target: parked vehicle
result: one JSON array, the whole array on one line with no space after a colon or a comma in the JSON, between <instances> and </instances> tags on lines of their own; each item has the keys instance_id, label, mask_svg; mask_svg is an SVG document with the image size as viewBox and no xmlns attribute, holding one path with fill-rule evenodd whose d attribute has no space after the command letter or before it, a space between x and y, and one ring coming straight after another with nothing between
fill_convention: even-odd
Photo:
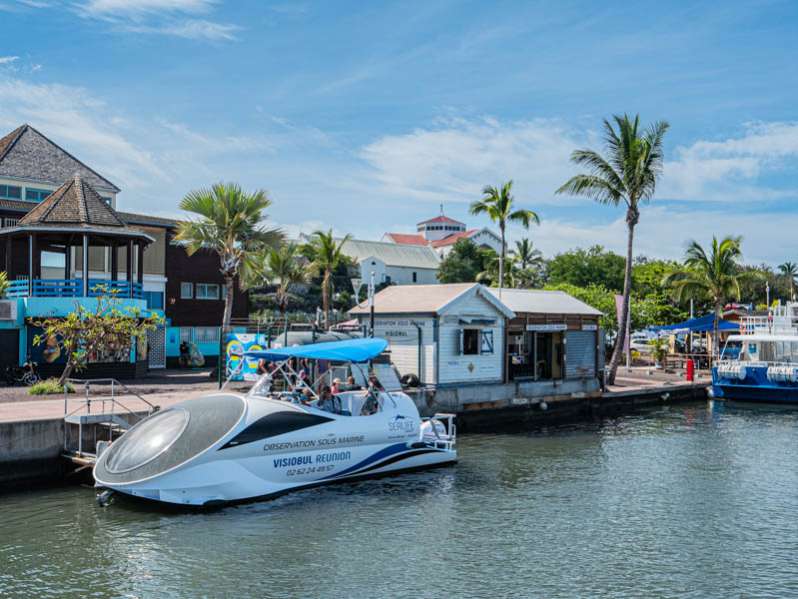
<instances>
[{"instance_id":1,"label":"parked vehicle","mask_svg":"<svg viewBox=\"0 0 798 599\"><path fill-rule=\"evenodd\" d=\"M41 381L38 370L38 363L31 361L29 357L22 366L14 365L13 364L6 367L4 373L4 379L7 385L11 386L21 384L29 386Z\"/></svg>"}]
</instances>

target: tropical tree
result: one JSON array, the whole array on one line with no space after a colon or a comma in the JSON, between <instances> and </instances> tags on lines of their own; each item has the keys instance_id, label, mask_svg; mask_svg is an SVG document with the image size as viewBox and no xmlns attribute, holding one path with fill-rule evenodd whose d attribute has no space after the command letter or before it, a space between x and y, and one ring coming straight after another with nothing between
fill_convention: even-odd
<instances>
[{"instance_id":1,"label":"tropical tree","mask_svg":"<svg viewBox=\"0 0 798 599\"><path fill-rule=\"evenodd\" d=\"M327 232L319 230L313 233L310 244L313 257L311 264L311 269L322 276L322 297L325 328L329 328L329 313L331 292L332 274L345 259L345 255L343 251L343 246L352 237L348 235L341 239L336 239L331 228Z\"/></svg>"},{"instance_id":2,"label":"tropical tree","mask_svg":"<svg viewBox=\"0 0 798 599\"><path fill-rule=\"evenodd\" d=\"M179 205L182 210L196 214L197 218L180 223L174 240L183 244L189 256L202 249L216 252L220 259L220 271L225 281L225 304L222 324L225 329L229 329L232 311L235 282L237 278L242 288L250 278L246 272L258 267L256 263L259 250L278 246L284 240L280 230L265 228L260 223L266 216L262 213L272 204L263 190L245 193L239 185L231 183L218 183L209 188L204 188L193 191L186 195Z\"/></svg>"},{"instance_id":3,"label":"tropical tree","mask_svg":"<svg viewBox=\"0 0 798 599\"><path fill-rule=\"evenodd\" d=\"M798 264L788 261L778 266L778 268L782 275L788 280L790 293L791 302L795 300L794 286L795 284L796 276L798 276Z\"/></svg>"},{"instance_id":4,"label":"tropical tree","mask_svg":"<svg viewBox=\"0 0 798 599\"><path fill-rule=\"evenodd\" d=\"M487 214L492 221L498 225L500 230L501 246L499 257L499 273L498 281L500 294L504 284L504 270L506 255L506 227L509 222L517 223L528 229L531 223L540 224L540 219L536 212L526 209L514 209L514 199L512 193L512 179L499 188L492 186L486 186L483 190L483 196L481 200L473 202L470 207L470 213L476 215Z\"/></svg>"},{"instance_id":5,"label":"tropical tree","mask_svg":"<svg viewBox=\"0 0 798 599\"><path fill-rule=\"evenodd\" d=\"M4 271L0 271L0 299L4 298L6 294L9 284L7 273Z\"/></svg>"},{"instance_id":6,"label":"tropical tree","mask_svg":"<svg viewBox=\"0 0 798 599\"><path fill-rule=\"evenodd\" d=\"M442 260L438 269L437 277L440 283L451 283L474 282L479 274L486 270L486 264L492 256L497 256L494 251L480 248L469 239L459 239Z\"/></svg>"},{"instance_id":7,"label":"tropical tree","mask_svg":"<svg viewBox=\"0 0 798 599\"><path fill-rule=\"evenodd\" d=\"M265 251L263 257L263 262L265 269L262 274L263 279L276 286L276 290L268 296L273 298L280 312L284 316L287 311L289 303L298 298L293 292L296 287L307 282L309 277L308 269L302 263L302 259L298 252L298 246L293 243L288 243L278 248L271 248Z\"/></svg>"},{"instance_id":8,"label":"tropical tree","mask_svg":"<svg viewBox=\"0 0 798 599\"><path fill-rule=\"evenodd\" d=\"M476 275L475 281L491 286L498 286L499 280L500 255L491 250L483 254L483 270ZM517 257L510 253L505 259L504 270L504 279L507 286L514 289L517 285L521 272L519 268L519 261Z\"/></svg>"},{"instance_id":9,"label":"tropical tree","mask_svg":"<svg viewBox=\"0 0 798 599\"><path fill-rule=\"evenodd\" d=\"M539 268L544 264L544 260L542 252L538 249L534 247L533 242L527 238L523 238L515 243L515 247L513 251L517 260L518 267L523 270L534 267Z\"/></svg>"},{"instance_id":10,"label":"tropical tree","mask_svg":"<svg viewBox=\"0 0 798 599\"><path fill-rule=\"evenodd\" d=\"M626 207L627 241L623 296L618 336L609 366L608 381L612 385L622 355L630 327L628 320L632 278L634 229L640 219L640 205L654 196L657 181L662 170L663 154L663 138L669 126L665 121L654 122L646 131L641 131L638 115L632 119L627 115L613 117L615 127L606 118L603 123L606 157L592 150L575 150L571 157L572 162L588 169L588 173L575 175L559 188L556 192L588 197L606 205Z\"/></svg>"},{"instance_id":11,"label":"tropical tree","mask_svg":"<svg viewBox=\"0 0 798 599\"><path fill-rule=\"evenodd\" d=\"M722 308L729 300L739 300L741 289L740 282L748 274L741 271L739 262L742 256L741 247L741 237L726 237L719 241L714 235L709 253L696 241L691 241L686 249L684 268L666 275L663 280L663 285L671 288L675 300L681 302L688 299L710 302L714 309L713 336L713 354L718 352L718 326Z\"/></svg>"},{"instance_id":12,"label":"tropical tree","mask_svg":"<svg viewBox=\"0 0 798 599\"><path fill-rule=\"evenodd\" d=\"M121 352L121 358L139 338L145 338L148 332L157 328L164 321L160 316L151 314L145 315L140 309L125 307L117 296L118 290L108 290L102 285L97 285L92 290L99 295L92 310L76 301L75 310L62 317L34 319L29 323L42 331L33 337L33 346L45 345L45 352L56 352L65 356L65 366L57 384L63 387L72 373L83 370L96 355L114 352Z\"/></svg>"}]
</instances>

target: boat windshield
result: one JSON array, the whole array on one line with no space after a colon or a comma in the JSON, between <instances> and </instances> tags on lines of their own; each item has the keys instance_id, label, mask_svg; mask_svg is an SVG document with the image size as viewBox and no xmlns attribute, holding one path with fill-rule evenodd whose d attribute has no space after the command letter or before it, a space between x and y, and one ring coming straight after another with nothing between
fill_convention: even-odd
<instances>
[{"instance_id":1,"label":"boat windshield","mask_svg":"<svg viewBox=\"0 0 798 599\"><path fill-rule=\"evenodd\" d=\"M798 340L794 341L762 341L757 344L757 357L759 361L765 362L788 363L798 363Z\"/></svg>"}]
</instances>

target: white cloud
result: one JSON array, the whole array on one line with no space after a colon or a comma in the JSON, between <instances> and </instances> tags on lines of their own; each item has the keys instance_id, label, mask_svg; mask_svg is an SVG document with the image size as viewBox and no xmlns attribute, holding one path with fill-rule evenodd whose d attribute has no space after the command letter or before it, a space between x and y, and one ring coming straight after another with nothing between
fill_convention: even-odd
<instances>
[{"instance_id":1,"label":"white cloud","mask_svg":"<svg viewBox=\"0 0 798 599\"><path fill-rule=\"evenodd\" d=\"M569 161L570 152L588 142L587 135L577 133L559 121L538 119L527 121L502 122L489 117L477 120L447 119L434 128L416 130L407 134L386 136L364 147L359 155L372 167L372 177L382 193L399 198L427 200L431 202L469 202L479 197L485 184L499 184L511 178L515 181L515 195L525 204L563 204L566 198L555 198L554 191L574 173Z\"/></svg>"},{"instance_id":2,"label":"white cloud","mask_svg":"<svg viewBox=\"0 0 798 599\"><path fill-rule=\"evenodd\" d=\"M212 9L216 3L215 0L89 0L78 5L80 10L85 14L97 17L106 17L121 16L138 18L148 15L170 13L204 13Z\"/></svg>"},{"instance_id":3,"label":"white cloud","mask_svg":"<svg viewBox=\"0 0 798 599\"><path fill-rule=\"evenodd\" d=\"M635 230L635 255L682 260L687 242L694 239L703 244L709 243L713 235L719 238L729 235L742 235L744 258L747 263L765 263L777 264L789 259L795 261L798 255L794 241L795 231L798 226L798 214L788 212L748 214L739 211L691 210L686 205L681 209L653 204L643 208L639 224ZM621 210L615 219L605 223L592 220L567 221L557 218L544 220L540 227L534 227L528 231L511 228L508 233L511 240L529 237L548 256L576 247L587 247L598 244L625 256L627 229Z\"/></svg>"},{"instance_id":4,"label":"white cloud","mask_svg":"<svg viewBox=\"0 0 798 599\"><path fill-rule=\"evenodd\" d=\"M749 123L741 136L718 141L700 140L688 146L679 146L674 151L674 158L666 163L660 196L669 198L726 201L732 199L755 200L794 196L797 190L768 187L757 182L763 175L773 172L795 170L798 165L798 123Z\"/></svg>"},{"instance_id":5,"label":"white cloud","mask_svg":"<svg viewBox=\"0 0 798 599\"><path fill-rule=\"evenodd\" d=\"M183 38L210 41L229 41L237 39L235 33L242 28L233 24L216 22L205 19L192 18L197 15L210 13L216 6L216 0L89 0L75 6L78 13L83 17L101 20L113 24L116 31L152 34L169 35Z\"/></svg>"},{"instance_id":6,"label":"white cloud","mask_svg":"<svg viewBox=\"0 0 798 599\"><path fill-rule=\"evenodd\" d=\"M235 33L241 29L237 25L225 24L202 20L190 19L165 25L153 26L137 25L133 24L120 26L122 30L139 33L148 33L168 35L190 39L214 41L231 41L236 39Z\"/></svg>"},{"instance_id":7,"label":"white cloud","mask_svg":"<svg viewBox=\"0 0 798 599\"><path fill-rule=\"evenodd\" d=\"M569 199L554 194L555 190L578 170L570 161L570 153L577 148L590 147L601 150L600 139L592 132L577 131L558 120L500 121L489 117L477 120L448 119L433 127L417 129L410 133L382 137L361 150L360 155L370 167L374 184L381 192L397 198L428 200L432 202L466 202L478 197L484 184L495 184L511 178L515 180L516 197L534 205L563 204ZM797 196L796 187L774 187L761 182L766 174L798 170L798 123L758 123L746 125L742 135L721 141L700 140L688 146L677 146L666 161L657 196L665 199L709 201L757 201Z\"/></svg>"},{"instance_id":8,"label":"white cloud","mask_svg":"<svg viewBox=\"0 0 798 599\"><path fill-rule=\"evenodd\" d=\"M13 63L19 59L19 56L0 56L0 65L4 65Z\"/></svg>"},{"instance_id":9,"label":"white cloud","mask_svg":"<svg viewBox=\"0 0 798 599\"><path fill-rule=\"evenodd\" d=\"M109 122L107 107L82 88L53 84L34 84L18 79L0 79L0 104L5 108L0 115L0 122L4 129L11 129L24 122L32 124L54 140L71 148L85 161L114 181L156 176L163 177L164 173L150 153L128 141L120 129Z\"/></svg>"}]
</instances>

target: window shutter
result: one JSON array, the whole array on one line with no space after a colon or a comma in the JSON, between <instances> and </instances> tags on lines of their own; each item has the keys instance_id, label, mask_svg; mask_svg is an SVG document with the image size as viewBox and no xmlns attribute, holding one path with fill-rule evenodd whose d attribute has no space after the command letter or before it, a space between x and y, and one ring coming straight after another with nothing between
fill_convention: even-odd
<instances>
[{"instance_id":1,"label":"window shutter","mask_svg":"<svg viewBox=\"0 0 798 599\"><path fill-rule=\"evenodd\" d=\"M459 355L463 355L464 353L464 333L463 329L458 329L459 351Z\"/></svg>"}]
</instances>

